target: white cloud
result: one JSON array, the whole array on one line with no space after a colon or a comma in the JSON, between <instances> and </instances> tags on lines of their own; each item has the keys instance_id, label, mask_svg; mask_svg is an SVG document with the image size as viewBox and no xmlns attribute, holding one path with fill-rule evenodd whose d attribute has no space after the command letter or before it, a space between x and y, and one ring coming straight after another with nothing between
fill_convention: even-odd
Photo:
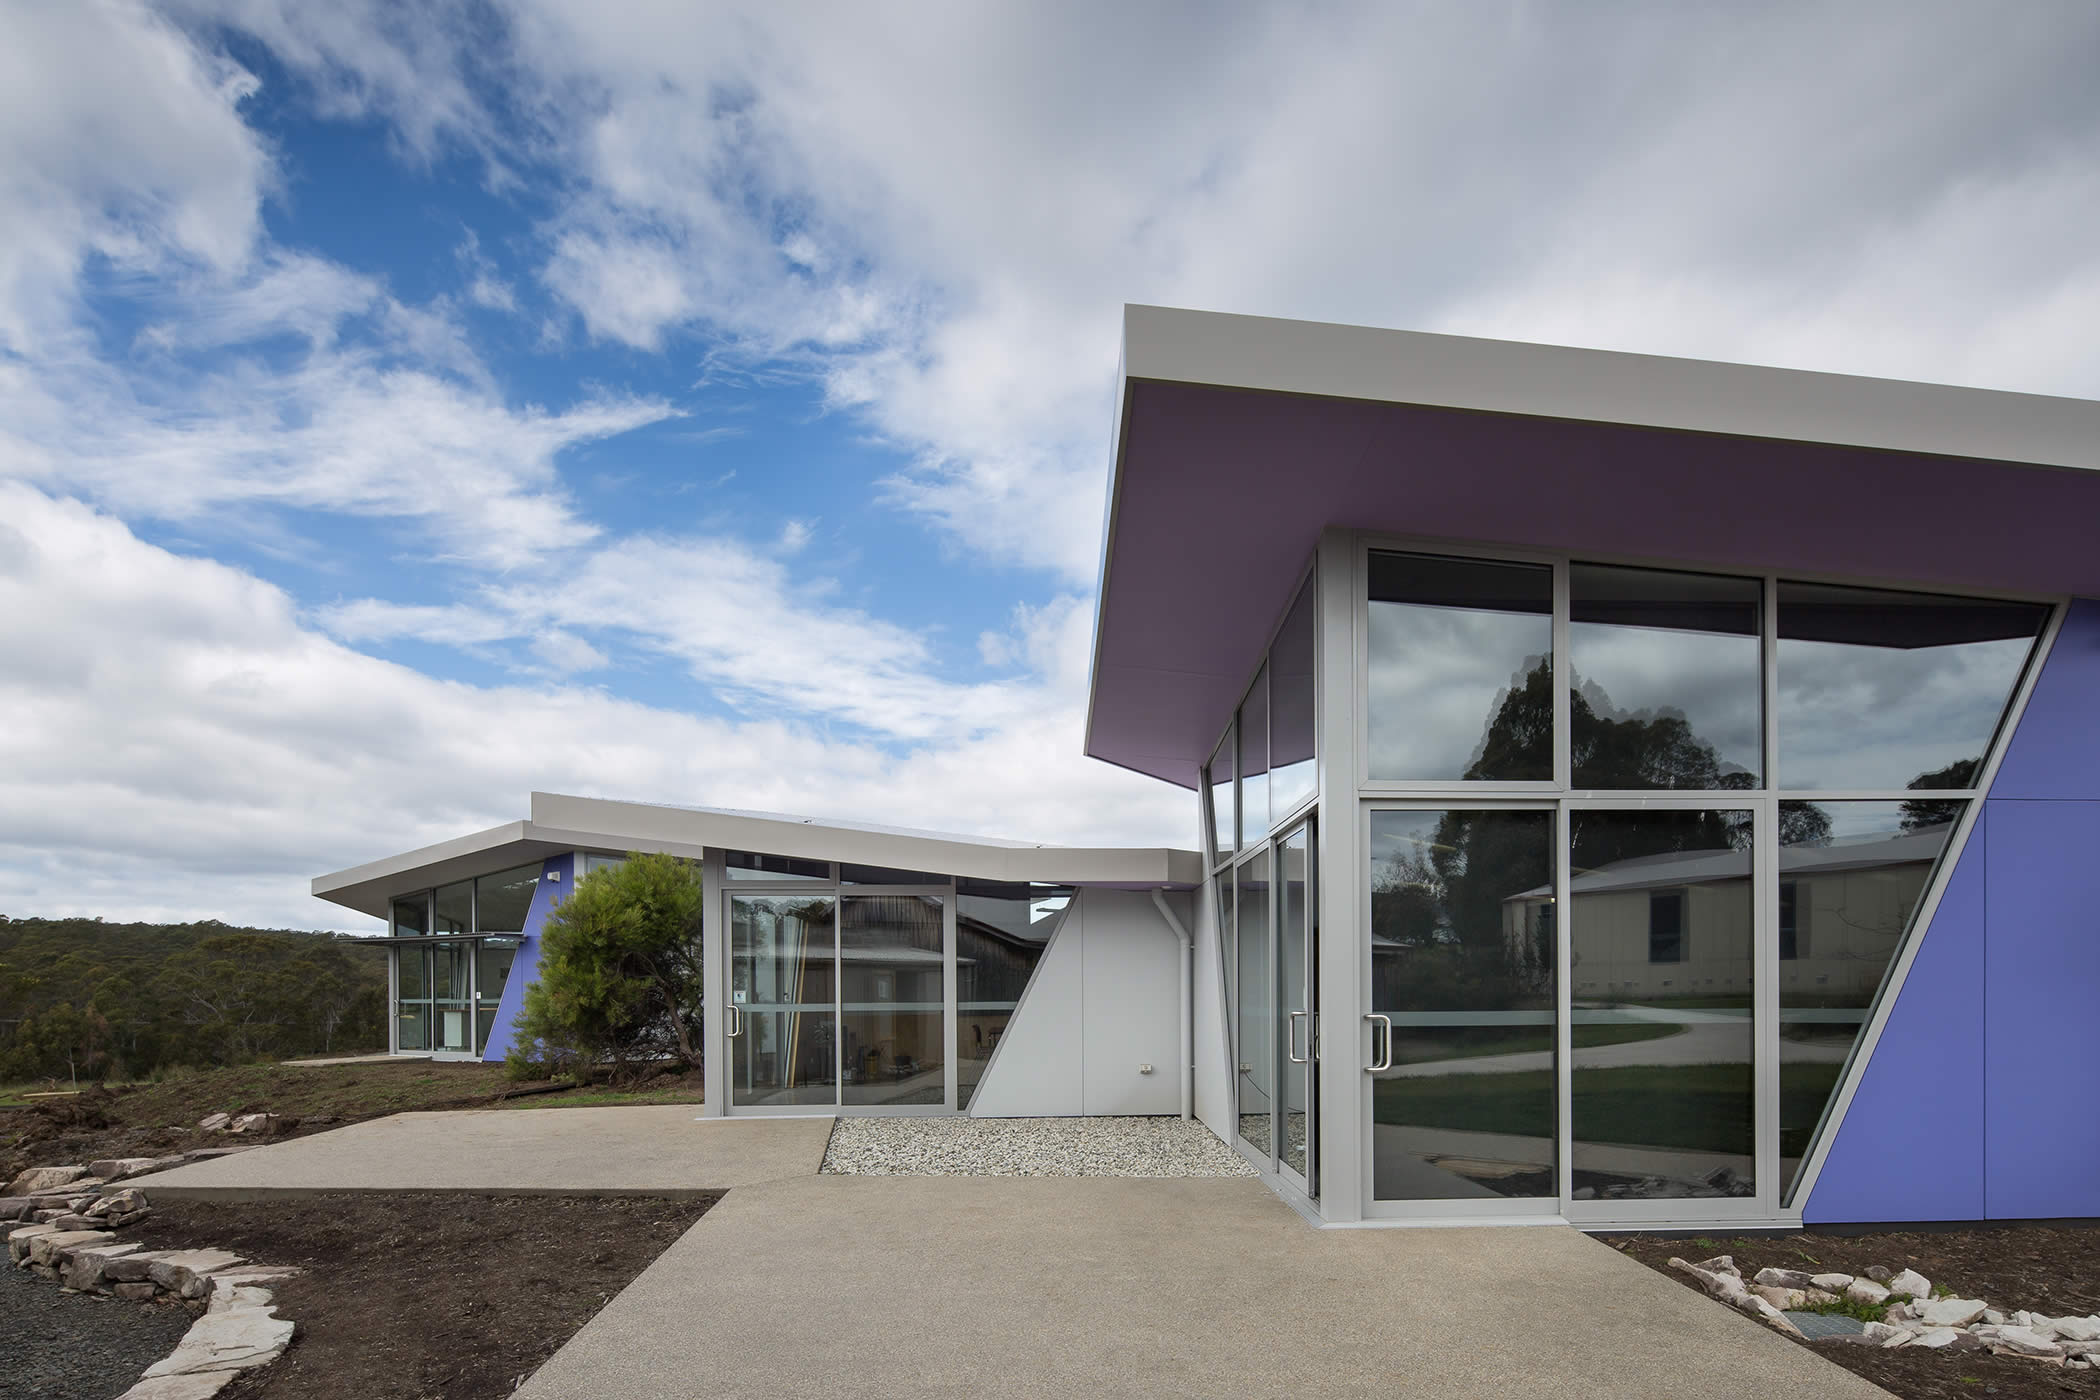
<instances>
[{"instance_id":1,"label":"white cloud","mask_svg":"<svg viewBox=\"0 0 2100 1400\"><path fill-rule=\"evenodd\" d=\"M1192 814L1186 794L1082 758L1076 751L1087 639L1084 610L1062 613L1041 639L1054 668L1028 712L981 733L935 736L897 757L775 714L735 723L693 717L563 685L482 687L446 682L359 653L301 626L292 599L246 573L148 546L111 518L27 488L0 484L0 707L13 721L0 730L0 910L12 913L241 918L297 926L364 927L364 920L305 896L308 876L522 816L531 789L757 808L1055 841L1188 843Z\"/></svg>"}]
</instances>

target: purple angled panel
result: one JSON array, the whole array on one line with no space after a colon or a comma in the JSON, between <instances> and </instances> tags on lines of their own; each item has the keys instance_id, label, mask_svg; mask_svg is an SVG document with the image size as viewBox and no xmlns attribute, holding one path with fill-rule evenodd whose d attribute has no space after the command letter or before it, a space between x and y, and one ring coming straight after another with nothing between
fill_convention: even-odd
<instances>
[{"instance_id":1,"label":"purple angled panel","mask_svg":"<svg viewBox=\"0 0 2100 1400\"><path fill-rule=\"evenodd\" d=\"M1988 810L1974 826L1929 926L1913 936L1920 940L1915 958L1803 1212L1807 1224L1979 1219L1985 1215L1985 1031L1986 851L1999 840Z\"/></svg>"},{"instance_id":2,"label":"purple angled panel","mask_svg":"<svg viewBox=\"0 0 2100 1400\"><path fill-rule=\"evenodd\" d=\"M1986 1078L1987 1216L1999 1219L2100 1216L2100 801L2000 800L1995 790L1986 807L1992 831L1988 870L1989 902L1985 989L1987 1043L1983 1066ZM2069 767L2100 758L2100 735L2089 720L2054 731L2054 749ZM2031 731L2032 708L2021 729L2023 739L2043 737Z\"/></svg>"},{"instance_id":3,"label":"purple angled panel","mask_svg":"<svg viewBox=\"0 0 2100 1400\"><path fill-rule=\"evenodd\" d=\"M549 913L573 887L576 876L574 855L564 854L545 859L524 923L523 939L506 981L483 1057L485 1063L504 1060L513 1042L513 1029L520 1014L525 986L535 979L540 948L539 934Z\"/></svg>"},{"instance_id":4,"label":"purple angled panel","mask_svg":"<svg viewBox=\"0 0 2100 1400\"><path fill-rule=\"evenodd\" d=\"M2095 703L2100 701L2100 599L2072 599L2056 640L1993 783L1991 798L2100 799L2100 740L2094 736Z\"/></svg>"}]
</instances>

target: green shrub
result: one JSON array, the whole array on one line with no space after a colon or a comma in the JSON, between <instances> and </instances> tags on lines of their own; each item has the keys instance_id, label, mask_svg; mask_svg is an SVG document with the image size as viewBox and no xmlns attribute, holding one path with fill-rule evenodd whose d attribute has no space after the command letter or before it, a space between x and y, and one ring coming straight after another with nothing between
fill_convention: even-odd
<instances>
[{"instance_id":1,"label":"green shrub","mask_svg":"<svg viewBox=\"0 0 2100 1400\"><path fill-rule=\"evenodd\" d=\"M584 1077L602 1067L616 1080L634 1079L670 1060L696 1070L702 1061L700 932L703 896L700 867L668 855L631 853L624 863L591 873L545 919L535 982L528 984L507 1069L512 1078Z\"/></svg>"}]
</instances>

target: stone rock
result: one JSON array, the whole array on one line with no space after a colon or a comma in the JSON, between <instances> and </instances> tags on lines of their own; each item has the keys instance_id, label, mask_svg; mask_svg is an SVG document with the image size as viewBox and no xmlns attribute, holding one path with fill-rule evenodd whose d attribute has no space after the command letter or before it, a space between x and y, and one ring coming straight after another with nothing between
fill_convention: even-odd
<instances>
[{"instance_id":1,"label":"stone rock","mask_svg":"<svg viewBox=\"0 0 2100 1400\"><path fill-rule=\"evenodd\" d=\"M1940 1349L1950 1347L1966 1334L1957 1327L1927 1327L1913 1338L1911 1345L1929 1349Z\"/></svg>"},{"instance_id":2,"label":"stone rock","mask_svg":"<svg viewBox=\"0 0 2100 1400\"><path fill-rule=\"evenodd\" d=\"M149 1265L148 1276L163 1289L184 1297L201 1298L209 1291L208 1275L217 1270L224 1269L244 1262L242 1257L227 1251L215 1249L168 1251Z\"/></svg>"},{"instance_id":3,"label":"stone rock","mask_svg":"<svg viewBox=\"0 0 2100 1400\"><path fill-rule=\"evenodd\" d=\"M118 1298L135 1301L144 1301L152 1299L158 1291L157 1286L148 1282L124 1282L111 1285L111 1291Z\"/></svg>"},{"instance_id":4,"label":"stone rock","mask_svg":"<svg viewBox=\"0 0 2100 1400\"><path fill-rule=\"evenodd\" d=\"M1908 1340L1910 1334L1904 1329L1884 1323L1870 1321L1865 1323L1859 1340L1865 1343L1878 1346L1901 1345Z\"/></svg>"},{"instance_id":5,"label":"stone rock","mask_svg":"<svg viewBox=\"0 0 2100 1400\"><path fill-rule=\"evenodd\" d=\"M1727 1274L1740 1278L1740 1270L1730 1255L1721 1255L1698 1263L1695 1267L1703 1271Z\"/></svg>"},{"instance_id":6,"label":"stone rock","mask_svg":"<svg viewBox=\"0 0 2100 1400\"><path fill-rule=\"evenodd\" d=\"M1893 1276L1892 1271L1883 1266L1870 1266L1863 1271L1866 1278L1879 1283L1886 1283Z\"/></svg>"},{"instance_id":7,"label":"stone rock","mask_svg":"<svg viewBox=\"0 0 2100 1400\"><path fill-rule=\"evenodd\" d=\"M25 1195L17 1197L0 1197L0 1221L26 1219L35 1208L34 1199Z\"/></svg>"},{"instance_id":8,"label":"stone rock","mask_svg":"<svg viewBox=\"0 0 2100 1400\"><path fill-rule=\"evenodd\" d=\"M105 1184L100 1179L90 1176L82 1176L65 1183L28 1193L33 1196L45 1198L61 1197L69 1201L91 1199L95 1190Z\"/></svg>"},{"instance_id":9,"label":"stone rock","mask_svg":"<svg viewBox=\"0 0 2100 1400\"><path fill-rule=\"evenodd\" d=\"M134 1188L124 1188L97 1198L86 1207L84 1213L92 1217L126 1214L146 1209L147 1199L144 1193Z\"/></svg>"},{"instance_id":10,"label":"stone rock","mask_svg":"<svg viewBox=\"0 0 2100 1400\"><path fill-rule=\"evenodd\" d=\"M1806 1298L1805 1291L1801 1289L1776 1286L1762 1283L1749 1285L1748 1292L1783 1310L1797 1309L1805 1306Z\"/></svg>"},{"instance_id":11,"label":"stone rock","mask_svg":"<svg viewBox=\"0 0 2100 1400\"><path fill-rule=\"evenodd\" d=\"M247 1145L193 1149L183 1153L184 1161L208 1160L245 1151L252 1150L253 1144Z\"/></svg>"},{"instance_id":12,"label":"stone rock","mask_svg":"<svg viewBox=\"0 0 2100 1400\"><path fill-rule=\"evenodd\" d=\"M1759 1270L1753 1280L1756 1284L1776 1287L1784 1289L1803 1290L1816 1285L1813 1276L1796 1270L1768 1267Z\"/></svg>"},{"instance_id":13,"label":"stone rock","mask_svg":"<svg viewBox=\"0 0 2100 1400\"><path fill-rule=\"evenodd\" d=\"M34 1223L26 1225L15 1225L8 1235L9 1258L19 1264L28 1264L28 1249L34 1239L53 1232L49 1224Z\"/></svg>"},{"instance_id":14,"label":"stone rock","mask_svg":"<svg viewBox=\"0 0 2100 1400\"><path fill-rule=\"evenodd\" d=\"M1750 1296L1739 1275L1731 1271L1725 1272L1707 1266L1715 1261L1693 1264L1673 1256L1667 1262L1667 1267L1686 1273L1695 1278L1709 1294L1733 1305L1738 1305Z\"/></svg>"},{"instance_id":15,"label":"stone rock","mask_svg":"<svg viewBox=\"0 0 2100 1400\"><path fill-rule=\"evenodd\" d=\"M180 1163L181 1158L147 1157L102 1159L89 1164L89 1173L108 1183L157 1171Z\"/></svg>"},{"instance_id":16,"label":"stone rock","mask_svg":"<svg viewBox=\"0 0 2100 1400\"><path fill-rule=\"evenodd\" d=\"M1892 1295L1906 1295L1913 1298L1924 1299L1931 1297L1931 1285L1927 1279L1913 1270L1907 1268L1885 1281Z\"/></svg>"},{"instance_id":17,"label":"stone rock","mask_svg":"<svg viewBox=\"0 0 2100 1400\"><path fill-rule=\"evenodd\" d=\"M1810 1281L1811 1286L1835 1294L1840 1294L1855 1280L1853 1275L1833 1272L1813 1275Z\"/></svg>"},{"instance_id":18,"label":"stone rock","mask_svg":"<svg viewBox=\"0 0 2100 1400\"><path fill-rule=\"evenodd\" d=\"M238 1374L233 1369L162 1376L140 1381L122 1394L117 1400L210 1400Z\"/></svg>"},{"instance_id":19,"label":"stone rock","mask_svg":"<svg viewBox=\"0 0 2100 1400\"><path fill-rule=\"evenodd\" d=\"M253 1113L234 1117L226 1128L229 1133L240 1134L267 1132L273 1119L279 1115L267 1113Z\"/></svg>"},{"instance_id":20,"label":"stone rock","mask_svg":"<svg viewBox=\"0 0 2100 1400\"><path fill-rule=\"evenodd\" d=\"M215 1270L211 1276L215 1287L247 1286L281 1282L297 1276L300 1271L292 1266L247 1266Z\"/></svg>"},{"instance_id":21,"label":"stone rock","mask_svg":"<svg viewBox=\"0 0 2100 1400\"><path fill-rule=\"evenodd\" d=\"M1918 1319L1931 1327L1967 1327L1985 1316L1988 1310L1984 1301L1954 1298L1943 1298L1924 1303L1915 1309Z\"/></svg>"},{"instance_id":22,"label":"stone rock","mask_svg":"<svg viewBox=\"0 0 2100 1400\"><path fill-rule=\"evenodd\" d=\"M159 1286L152 1283L150 1269L152 1264L167 1258L177 1251L151 1251L110 1258L104 1263L103 1278L113 1283L145 1282L151 1287Z\"/></svg>"},{"instance_id":23,"label":"stone rock","mask_svg":"<svg viewBox=\"0 0 2100 1400\"><path fill-rule=\"evenodd\" d=\"M1799 1339L1807 1340L1802 1332L1782 1311L1763 1298L1752 1295L1747 1297L1747 1306L1742 1309L1778 1330Z\"/></svg>"},{"instance_id":24,"label":"stone rock","mask_svg":"<svg viewBox=\"0 0 2100 1400\"><path fill-rule=\"evenodd\" d=\"M58 1208L52 1209L41 1209L33 1212L31 1219L37 1223L50 1224L70 1213L70 1209Z\"/></svg>"},{"instance_id":25,"label":"stone rock","mask_svg":"<svg viewBox=\"0 0 2100 1400\"><path fill-rule=\"evenodd\" d=\"M43 1191L62 1187L89 1176L87 1167L76 1165L31 1168L19 1174L2 1194L12 1197L33 1195Z\"/></svg>"},{"instance_id":26,"label":"stone rock","mask_svg":"<svg viewBox=\"0 0 2100 1400\"><path fill-rule=\"evenodd\" d=\"M55 1230L31 1239L27 1249L27 1257L32 1264L56 1268L60 1261L61 1252L80 1246L110 1243L114 1237L106 1232L89 1230L59 1231Z\"/></svg>"},{"instance_id":27,"label":"stone rock","mask_svg":"<svg viewBox=\"0 0 2100 1400\"><path fill-rule=\"evenodd\" d=\"M56 1217L50 1222L56 1229L64 1231L90 1230L102 1228L105 1222L101 1220L76 1213L70 1212Z\"/></svg>"},{"instance_id":28,"label":"stone rock","mask_svg":"<svg viewBox=\"0 0 2100 1400\"><path fill-rule=\"evenodd\" d=\"M2057 1319L2055 1329L2057 1337L2062 1340L2074 1342L2091 1342L2100 1341L2100 1314L2083 1317L2068 1317Z\"/></svg>"},{"instance_id":29,"label":"stone rock","mask_svg":"<svg viewBox=\"0 0 2100 1400\"><path fill-rule=\"evenodd\" d=\"M200 1131L211 1132L224 1131L232 1119L230 1114L220 1112L208 1115L197 1124Z\"/></svg>"},{"instance_id":30,"label":"stone rock","mask_svg":"<svg viewBox=\"0 0 2100 1400\"><path fill-rule=\"evenodd\" d=\"M1812 1288L1803 1291L1803 1307L1818 1308L1835 1304L1840 1301L1840 1295L1821 1288Z\"/></svg>"},{"instance_id":31,"label":"stone rock","mask_svg":"<svg viewBox=\"0 0 2100 1400\"><path fill-rule=\"evenodd\" d=\"M1844 1296L1852 1301L1868 1305L1876 1305L1886 1302L1889 1297L1889 1290L1877 1282L1864 1278L1858 1278L1845 1291Z\"/></svg>"},{"instance_id":32,"label":"stone rock","mask_svg":"<svg viewBox=\"0 0 2100 1400\"><path fill-rule=\"evenodd\" d=\"M207 1307L207 1313L215 1313L265 1307L269 1306L274 1295L270 1289L253 1286L232 1284L215 1278Z\"/></svg>"},{"instance_id":33,"label":"stone rock","mask_svg":"<svg viewBox=\"0 0 2100 1400\"><path fill-rule=\"evenodd\" d=\"M2070 1340L2059 1343L2060 1350L2068 1356L2084 1357L2090 1359L2100 1359L2100 1340Z\"/></svg>"},{"instance_id":34,"label":"stone rock","mask_svg":"<svg viewBox=\"0 0 2100 1400\"><path fill-rule=\"evenodd\" d=\"M67 1286L82 1291L87 1291L100 1285L103 1280L103 1270L109 1259L137 1252L140 1246L133 1241L70 1250L61 1266L61 1277Z\"/></svg>"},{"instance_id":35,"label":"stone rock","mask_svg":"<svg viewBox=\"0 0 2100 1400\"><path fill-rule=\"evenodd\" d=\"M1993 1326L2004 1325L2009 1319L1999 1310L1986 1308L1984 1315L1984 1322Z\"/></svg>"},{"instance_id":36,"label":"stone rock","mask_svg":"<svg viewBox=\"0 0 2100 1400\"><path fill-rule=\"evenodd\" d=\"M208 1313L192 1325L172 1354L145 1370L146 1377L238 1370L263 1364L280 1355L293 1337L294 1325L290 1320L276 1318L273 1306Z\"/></svg>"},{"instance_id":37,"label":"stone rock","mask_svg":"<svg viewBox=\"0 0 2100 1400\"><path fill-rule=\"evenodd\" d=\"M2052 1358L2064 1355L2062 1349L2054 1342L2037 1334L2025 1326L2007 1325L1998 1328L1993 1338L1994 1349L2003 1353L2044 1358Z\"/></svg>"}]
</instances>

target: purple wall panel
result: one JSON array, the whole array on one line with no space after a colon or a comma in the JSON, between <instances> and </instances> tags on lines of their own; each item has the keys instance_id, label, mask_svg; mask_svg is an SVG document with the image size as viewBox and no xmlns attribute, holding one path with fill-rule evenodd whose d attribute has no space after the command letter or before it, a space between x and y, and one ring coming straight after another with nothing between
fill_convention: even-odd
<instances>
[{"instance_id":1,"label":"purple wall panel","mask_svg":"<svg viewBox=\"0 0 2100 1400\"><path fill-rule=\"evenodd\" d=\"M2080 598L2072 601L2057 639L1993 784L1992 798L2100 799L2100 741L2092 734L2096 717L2100 717L2100 600Z\"/></svg>"},{"instance_id":2,"label":"purple wall panel","mask_svg":"<svg viewBox=\"0 0 2100 1400\"><path fill-rule=\"evenodd\" d=\"M1995 792L1987 810L1992 832L1987 881L1990 891L1985 979L1987 1013L1985 1132L1987 1151L1986 1216L2005 1219L2100 1215L2100 801L1999 800ZM2082 733L2064 733L2066 756L2089 761L2100 743L2089 724Z\"/></svg>"},{"instance_id":3,"label":"purple wall panel","mask_svg":"<svg viewBox=\"0 0 2100 1400\"><path fill-rule=\"evenodd\" d=\"M1985 1212L1985 1000L1987 880L1986 850L1998 837L1988 814L1973 828L1866 1071L1803 1213L1806 1223L1982 1219Z\"/></svg>"},{"instance_id":4,"label":"purple wall panel","mask_svg":"<svg viewBox=\"0 0 2100 1400\"><path fill-rule=\"evenodd\" d=\"M503 1060L512 1046L514 1025L521 1011L524 986L535 979L540 947L539 933L548 914L572 890L576 876L574 855L564 854L546 859L525 920L524 936L500 999L498 1008L483 1058L489 1063Z\"/></svg>"}]
</instances>

